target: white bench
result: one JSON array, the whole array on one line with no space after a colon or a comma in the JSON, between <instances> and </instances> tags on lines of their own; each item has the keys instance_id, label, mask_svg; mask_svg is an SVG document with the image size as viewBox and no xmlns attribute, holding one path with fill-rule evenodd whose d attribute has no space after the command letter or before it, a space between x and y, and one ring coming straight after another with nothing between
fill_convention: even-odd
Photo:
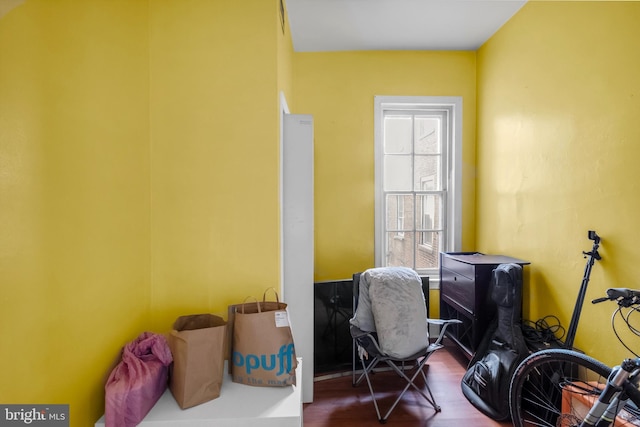
<instances>
[{"instance_id":1,"label":"white bench","mask_svg":"<svg viewBox=\"0 0 640 427\"><path fill-rule=\"evenodd\" d=\"M225 361L225 373L220 396L213 400L194 407L182 410L178 405L168 388L156 404L139 425L145 427L208 427L212 426L221 427L303 427L302 394L302 361L299 357L296 372L297 386L277 387L256 387L234 383L228 374ZM103 416L95 423L95 427L101 427L105 425Z\"/></svg>"}]
</instances>

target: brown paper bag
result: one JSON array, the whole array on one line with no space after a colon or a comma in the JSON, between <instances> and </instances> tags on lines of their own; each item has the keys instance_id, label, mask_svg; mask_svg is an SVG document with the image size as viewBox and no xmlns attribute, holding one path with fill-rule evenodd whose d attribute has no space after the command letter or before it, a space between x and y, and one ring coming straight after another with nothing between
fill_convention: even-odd
<instances>
[{"instance_id":1,"label":"brown paper bag","mask_svg":"<svg viewBox=\"0 0 640 427\"><path fill-rule=\"evenodd\" d=\"M258 313L258 300L254 297L247 297L244 303L228 305L227 328L227 339L225 351L225 358L228 362L227 366L229 375L231 375L233 366L231 357L232 355L234 330L235 316L236 310L241 309L245 306L245 311L251 313ZM268 310L286 310L287 304L279 301L279 296L275 288L271 287L265 290L261 307L264 306ZM267 294L270 290L275 294L276 301L266 301ZM245 302L251 299L255 302L250 303Z\"/></svg>"},{"instance_id":2,"label":"brown paper bag","mask_svg":"<svg viewBox=\"0 0 640 427\"><path fill-rule=\"evenodd\" d=\"M232 378L233 382L256 386L285 386L296 384L295 370L297 366L297 362L294 343L289 322L289 318L285 303L269 301L249 303L235 305L231 359L232 371Z\"/></svg>"},{"instance_id":3,"label":"brown paper bag","mask_svg":"<svg viewBox=\"0 0 640 427\"><path fill-rule=\"evenodd\" d=\"M183 409L198 405L219 397L224 373L224 362L226 338L226 323L221 317L209 314L180 316L175 322L168 341L172 352L174 361L169 382L169 387L179 406Z\"/></svg>"}]
</instances>

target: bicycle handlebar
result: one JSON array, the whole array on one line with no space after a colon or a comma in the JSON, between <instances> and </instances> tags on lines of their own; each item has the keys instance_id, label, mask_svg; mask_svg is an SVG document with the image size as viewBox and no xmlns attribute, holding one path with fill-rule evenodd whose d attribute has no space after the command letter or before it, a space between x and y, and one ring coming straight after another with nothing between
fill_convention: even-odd
<instances>
[{"instance_id":1,"label":"bicycle handlebar","mask_svg":"<svg viewBox=\"0 0 640 427\"><path fill-rule=\"evenodd\" d=\"M611 288L606 291L607 296L599 298L592 300L592 303L595 304L610 300L612 301L616 301L619 306L624 307L629 307L636 304L640 304L640 290L636 290L625 288Z\"/></svg>"}]
</instances>

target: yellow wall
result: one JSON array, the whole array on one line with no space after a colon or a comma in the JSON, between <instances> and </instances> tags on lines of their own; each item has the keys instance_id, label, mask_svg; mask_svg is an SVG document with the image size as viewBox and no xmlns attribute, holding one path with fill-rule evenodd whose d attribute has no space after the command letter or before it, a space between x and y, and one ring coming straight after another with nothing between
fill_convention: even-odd
<instances>
[{"instance_id":1,"label":"yellow wall","mask_svg":"<svg viewBox=\"0 0 640 427\"><path fill-rule=\"evenodd\" d=\"M5 367L0 384L0 403L68 403L71 407L71 427L92 425L104 410L104 382L123 346L145 330L167 332L178 315L204 311L226 314L226 305L263 292L267 286L279 286L279 91L291 92L291 45L289 33L281 33L277 1L217 2L206 0L115 0L105 1L29 0L1 2L0 14L0 224L3 230L0 242L0 335L3 340L0 364Z\"/></svg>"},{"instance_id":2,"label":"yellow wall","mask_svg":"<svg viewBox=\"0 0 640 427\"><path fill-rule=\"evenodd\" d=\"M638 122L640 111L640 2L532 2L523 7L478 53L478 122L477 239L479 250L512 255L532 261L524 315L534 320L548 314L559 315L563 325L568 326L586 263L580 252L591 249L586 230L595 229L602 237L601 253L604 260L594 266L575 344L587 353L616 364L625 352L611 333L609 318L614 307L611 303L593 306L588 301L603 294L607 287L640 287L635 270L640 261L638 215L640 211L640 129Z\"/></svg>"},{"instance_id":3,"label":"yellow wall","mask_svg":"<svg viewBox=\"0 0 640 427\"><path fill-rule=\"evenodd\" d=\"M475 198L476 52L339 52L334 53L294 53L294 101L298 112L312 114L314 118L315 164L315 280L333 280L350 278L353 273L374 266L374 95L420 96L463 96L463 205L474 206ZM463 211L463 248L474 250L474 213L472 208Z\"/></svg>"},{"instance_id":4,"label":"yellow wall","mask_svg":"<svg viewBox=\"0 0 640 427\"><path fill-rule=\"evenodd\" d=\"M152 184L152 290L151 301L154 329L168 328L177 316L194 311L225 314L228 303L241 301L248 295L260 296L267 286L279 286L279 170L277 56L276 25L279 21L276 2L257 0L242 3L201 0L160 0L151 2L150 21L150 95Z\"/></svg>"},{"instance_id":5,"label":"yellow wall","mask_svg":"<svg viewBox=\"0 0 640 427\"><path fill-rule=\"evenodd\" d=\"M124 0L93 2L29 0L0 16L0 230L0 364L3 368L0 384L0 403L70 403L72 426L87 426L94 422L104 406L103 382L122 345L142 331L149 314L149 249L150 221L149 160L147 3Z\"/></svg>"}]
</instances>

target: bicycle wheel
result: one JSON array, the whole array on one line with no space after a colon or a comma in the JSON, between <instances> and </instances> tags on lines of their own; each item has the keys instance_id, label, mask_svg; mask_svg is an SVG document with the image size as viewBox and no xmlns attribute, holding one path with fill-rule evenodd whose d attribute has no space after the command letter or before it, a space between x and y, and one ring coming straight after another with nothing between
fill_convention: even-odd
<instances>
[{"instance_id":1,"label":"bicycle wheel","mask_svg":"<svg viewBox=\"0 0 640 427\"><path fill-rule=\"evenodd\" d=\"M550 349L540 351L529 356L518 366L512 378L510 389L510 408L514 427L550 426L557 427L569 427L578 426L594 400L603 388L612 369L595 359L574 351L563 349Z\"/></svg>"}]
</instances>

